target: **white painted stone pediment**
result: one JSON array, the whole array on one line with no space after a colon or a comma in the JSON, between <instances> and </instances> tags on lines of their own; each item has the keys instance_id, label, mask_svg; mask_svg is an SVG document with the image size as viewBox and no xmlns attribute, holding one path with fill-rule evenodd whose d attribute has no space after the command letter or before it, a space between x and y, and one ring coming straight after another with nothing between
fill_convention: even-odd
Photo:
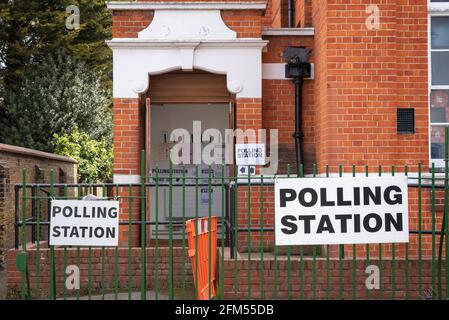
<instances>
[{"instance_id":1,"label":"white painted stone pediment","mask_svg":"<svg viewBox=\"0 0 449 320\"><path fill-rule=\"evenodd\" d=\"M236 33L226 26L221 17L220 10L156 10L151 24L144 30L138 33L138 39L152 40L181 41L210 40L231 40L237 38Z\"/></svg>"},{"instance_id":2,"label":"white painted stone pediment","mask_svg":"<svg viewBox=\"0 0 449 320\"><path fill-rule=\"evenodd\" d=\"M146 91L151 82L151 76L176 70L201 70L219 74L226 74L228 89L238 97L253 98L260 98L262 91L262 50L268 42L259 38L237 38L236 33L227 27L223 21L219 10L155 10L155 15L150 25L138 34L138 38L116 38L106 42L113 51L113 78L114 98L135 98Z\"/></svg>"}]
</instances>

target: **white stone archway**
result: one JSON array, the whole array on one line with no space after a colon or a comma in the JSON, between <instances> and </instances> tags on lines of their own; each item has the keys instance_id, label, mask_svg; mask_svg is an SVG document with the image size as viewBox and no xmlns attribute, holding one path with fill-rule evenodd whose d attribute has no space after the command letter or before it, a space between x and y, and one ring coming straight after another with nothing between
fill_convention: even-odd
<instances>
[{"instance_id":1,"label":"white stone archway","mask_svg":"<svg viewBox=\"0 0 449 320\"><path fill-rule=\"evenodd\" d=\"M152 23L144 30L139 33L137 38L115 38L106 42L113 51L113 72L114 76L113 91L114 98L136 98L149 88L149 76L181 69L188 71L196 69L221 74L226 74L228 90L239 98L261 98L262 92L262 49L266 46L267 41L255 38L237 38L236 33L228 28L223 21L219 9L191 9L187 4L180 9L156 9Z\"/></svg>"}]
</instances>

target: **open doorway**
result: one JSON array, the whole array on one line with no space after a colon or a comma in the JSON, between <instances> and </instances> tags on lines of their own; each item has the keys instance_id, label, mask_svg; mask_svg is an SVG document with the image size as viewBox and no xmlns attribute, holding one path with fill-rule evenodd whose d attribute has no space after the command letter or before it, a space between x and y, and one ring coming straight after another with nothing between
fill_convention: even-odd
<instances>
[{"instance_id":1,"label":"open doorway","mask_svg":"<svg viewBox=\"0 0 449 320\"><path fill-rule=\"evenodd\" d=\"M168 104L166 105L151 105L151 112L152 125L151 130L150 169L151 176L155 176L157 164L159 177L167 177L169 173L169 157L170 149L177 143L170 140L170 134L173 130L181 128L188 131L193 137L193 125L194 121L201 124L201 131L212 128L219 130L223 138L229 123L229 105L223 104ZM209 166L202 161L200 164L194 164L193 157L193 145L190 145L189 164L172 165L172 187L171 214L174 222L180 222L197 217L209 216L209 190L211 199L210 209L212 215L221 216L222 212L222 188L219 186L221 182L222 166L214 164L210 166L211 185L209 189ZM169 231L168 225L170 212L169 186L161 186L158 190L158 202L159 238L163 239L168 237ZM180 236L183 228L179 225L175 225L173 229L174 239ZM223 157L224 144L219 150L215 150L215 157ZM156 191L152 187L150 202L155 204ZM196 180L191 178L196 176L196 167L198 167L198 187L196 187ZM163 185L168 184L168 180L163 179L158 181ZM151 221L155 221L155 209L151 217ZM203 141L202 148L209 143ZM228 175L226 166L224 176Z\"/></svg>"},{"instance_id":2,"label":"open doorway","mask_svg":"<svg viewBox=\"0 0 449 320\"><path fill-rule=\"evenodd\" d=\"M150 176L155 177L157 164L159 178L169 176L169 157L171 148L178 142L170 141L170 133L176 129L183 129L190 133L190 138L193 139L193 131L194 121L201 124L201 133L208 129L215 129L219 131L224 140L226 129L234 129L234 100L227 90L226 76L195 71L197 72L174 72L150 77L150 85L147 96L149 103L147 114L147 150L147 165ZM168 179L159 179L159 187L156 194L156 188L150 188L150 196L148 208L150 222L158 221L158 239L163 240L169 238L169 218L171 214L173 225L173 239L181 239L183 230L181 222L192 218L212 215L220 217L225 214L222 200L223 192L221 185L222 166L211 164L211 185L209 189L209 165L202 160L199 164L193 161L193 144L190 144L189 164L173 165L172 176L172 197L170 202L170 188ZM224 143L213 155L217 157L224 157ZM150 239L156 236L154 224L150 230ZM224 177L229 176L229 168L224 166ZM194 178L196 174L196 167L198 167L198 188ZM202 142L201 150L210 142Z\"/></svg>"}]
</instances>

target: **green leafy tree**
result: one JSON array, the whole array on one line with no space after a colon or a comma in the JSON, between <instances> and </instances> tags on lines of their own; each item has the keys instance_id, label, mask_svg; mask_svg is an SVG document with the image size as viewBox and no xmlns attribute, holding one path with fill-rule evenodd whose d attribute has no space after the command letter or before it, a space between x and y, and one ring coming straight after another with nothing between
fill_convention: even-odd
<instances>
[{"instance_id":1,"label":"green leafy tree","mask_svg":"<svg viewBox=\"0 0 449 320\"><path fill-rule=\"evenodd\" d=\"M111 15L107 8L104 0L1 0L0 5L0 82L4 87L5 92L14 91L23 81L27 67L41 63L55 50L62 49L75 58L85 62L90 68L100 72L104 87L111 87L111 82L106 73L112 69L112 53L104 41L111 38L112 20ZM71 12L67 13L66 9L72 5L77 6L79 10L80 23L79 28L66 28L66 19L70 20Z\"/></svg>"},{"instance_id":2,"label":"green leafy tree","mask_svg":"<svg viewBox=\"0 0 449 320\"><path fill-rule=\"evenodd\" d=\"M53 142L55 153L62 155L71 157L78 161L78 174L79 182L84 183L107 182L111 181L112 171L112 165L113 153L110 144L106 139L96 140L91 139L87 134L76 129L70 133L62 135L64 136L55 135Z\"/></svg>"},{"instance_id":3,"label":"green leafy tree","mask_svg":"<svg viewBox=\"0 0 449 320\"><path fill-rule=\"evenodd\" d=\"M111 101L109 92L101 87L98 75L94 72L84 63L78 62L63 53L59 53L38 65L27 69L26 77L19 89L6 95L5 100L0 112L0 142L22 146L39 150L53 152L52 140L55 133L60 136L71 132L76 128L88 135L90 139L102 139L111 140L111 134L112 118L110 108Z\"/></svg>"}]
</instances>

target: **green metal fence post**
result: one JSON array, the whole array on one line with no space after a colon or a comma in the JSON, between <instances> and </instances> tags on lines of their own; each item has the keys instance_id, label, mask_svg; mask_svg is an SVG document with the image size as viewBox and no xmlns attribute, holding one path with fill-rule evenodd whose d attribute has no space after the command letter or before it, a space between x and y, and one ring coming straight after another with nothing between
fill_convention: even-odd
<instances>
[{"instance_id":1,"label":"green metal fence post","mask_svg":"<svg viewBox=\"0 0 449 320\"><path fill-rule=\"evenodd\" d=\"M435 232L436 218L436 203L435 199L436 195L435 180L435 163L432 163L431 171L432 177L431 205L432 217L432 261L431 265L432 273L432 292L433 294L437 292L436 284L435 271L435 258L436 240L435 236L436 236Z\"/></svg>"},{"instance_id":2,"label":"green metal fence post","mask_svg":"<svg viewBox=\"0 0 449 320\"><path fill-rule=\"evenodd\" d=\"M395 243L392 243L392 258L391 262L392 274L392 300L395 300L396 298L396 258ZM392 165L392 175L394 178L395 174L395 167L396 166Z\"/></svg>"},{"instance_id":3,"label":"green metal fence post","mask_svg":"<svg viewBox=\"0 0 449 320\"><path fill-rule=\"evenodd\" d=\"M23 169L22 172L22 216L21 220L22 226L21 224L22 247L22 251L19 255L22 259L19 258L17 261L20 261L21 267L20 265L21 277L21 299L24 300L30 297L26 292L26 283L28 283L28 272L26 246L27 246L26 233L26 203L27 199L26 176L26 169Z\"/></svg>"},{"instance_id":4,"label":"green metal fence post","mask_svg":"<svg viewBox=\"0 0 449 320\"><path fill-rule=\"evenodd\" d=\"M81 258L81 251L80 246L77 246L77 266L80 270ZM82 194L81 190L81 186L78 185L77 190L77 192L76 199L80 200L81 198L81 194ZM78 301L80 299L81 287L81 282L80 280L80 285L78 289L77 290L76 297Z\"/></svg>"},{"instance_id":5,"label":"green metal fence post","mask_svg":"<svg viewBox=\"0 0 449 320\"><path fill-rule=\"evenodd\" d=\"M141 150L141 161L140 165L141 171L141 188L140 186L141 191L140 204L141 234L140 233L141 241L141 281L140 286L141 296L141 300L146 300L146 225L145 220L146 222L145 208L146 204L145 189L146 176L145 159L145 150Z\"/></svg>"},{"instance_id":6,"label":"green metal fence post","mask_svg":"<svg viewBox=\"0 0 449 320\"><path fill-rule=\"evenodd\" d=\"M234 192L234 209L232 215L233 213L233 245L234 251L233 253L234 257L233 280L234 297L236 300L237 296L238 286L237 271L238 273L237 266L237 259L238 261L237 254L238 250L237 249L238 227L238 209L237 211L238 203L238 167L234 165L234 179L233 179L235 183Z\"/></svg>"},{"instance_id":7,"label":"green metal fence post","mask_svg":"<svg viewBox=\"0 0 449 320\"><path fill-rule=\"evenodd\" d=\"M449 127L446 127L445 136L445 149L444 158L445 168L444 172L445 176L445 193L444 197L445 201L444 208L444 221L443 225L445 237L445 252L446 256L444 260L446 265L446 299L449 299L449 260L447 256L449 251L449 181L448 183L449 177Z\"/></svg>"},{"instance_id":8,"label":"green metal fence post","mask_svg":"<svg viewBox=\"0 0 449 320\"><path fill-rule=\"evenodd\" d=\"M405 300L408 300L409 290L409 243L406 243L405 246ZM405 169L405 176L409 177L408 176L408 167L406 164Z\"/></svg>"},{"instance_id":9,"label":"green metal fence post","mask_svg":"<svg viewBox=\"0 0 449 320\"><path fill-rule=\"evenodd\" d=\"M261 268L260 272L261 274L260 279L260 283L261 299L265 299L264 284L265 273L264 258L264 230L265 226L264 215L264 177L262 174L260 180L261 181L260 192L260 204L261 226L261 245L260 250Z\"/></svg>"},{"instance_id":10,"label":"green metal fence post","mask_svg":"<svg viewBox=\"0 0 449 320\"><path fill-rule=\"evenodd\" d=\"M329 300L330 298L330 245L326 245L326 299ZM330 177L329 176L329 166L327 163L325 167L326 178Z\"/></svg>"},{"instance_id":11,"label":"green metal fence post","mask_svg":"<svg viewBox=\"0 0 449 320\"><path fill-rule=\"evenodd\" d=\"M114 279L114 296L115 300L118 300L119 280L119 254L118 245L115 249L115 260ZM119 187L120 186L116 185L116 196L118 200L119 198ZM107 195L107 190L105 187L104 190L106 193Z\"/></svg>"},{"instance_id":12,"label":"green metal fence post","mask_svg":"<svg viewBox=\"0 0 449 320\"><path fill-rule=\"evenodd\" d=\"M277 299L278 297L278 287L277 283L278 273L278 255L276 243L274 242L273 254L274 256L274 261L273 280L273 295L274 299Z\"/></svg>"},{"instance_id":13,"label":"green metal fence post","mask_svg":"<svg viewBox=\"0 0 449 320\"><path fill-rule=\"evenodd\" d=\"M199 290L198 281L199 277L198 262L198 230L199 208L199 172L198 165L196 165L195 168L195 228L194 232L195 236L195 287L196 299L198 296Z\"/></svg>"},{"instance_id":14,"label":"green metal fence post","mask_svg":"<svg viewBox=\"0 0 449 320\"><path fill-rule=\"evenodd\" d=\"M287 246L287 299L290 300L291 300L291 246ZM290 164L287 164L287 177L290 178Z\"/></svg>"},{"instance_id":15,"label":"green metal fence post","mask_svg":"<svg viewBox=\"0 0 449 320\"><path fill-rule=\"evenodd\" d=\"M184 295L186 291L186 251L187 253L186 246L186 234L185 230L186 218L186 193L185 195L186 189L186 171L185 167L183 167L182 172L182 241L182 276L182 290Z\"/></svg>"},{"instance_id":16,"label":"green metal fence post","mask_svg":"<svg viewBox=\"0 0 449 320\"><path fill-rule=\"evenodd\" d=\"M303 246L300 246L299 251L300 249L300 299L304 299L304 255ZM299 171L300 175L300 178L304 178L304 166L301 162Z\"/></svg>"},{"instance_id":17,"label":"green metal fence post","mask_svg":"<svg viewBox=\"0 0 449 320\"><path fill-rule=\"evenodd\" d=\"M382 245L383 244L379 243L378 248L379 266L379 282L380 300L384 299L383 298L383 270L382 251ZM382 167L380 164L378 168L378 174L380 178L382 175Z\"/></svg>"},{"instance_id":18,"label":"green metal fence post","mask_svg":"<svg viewBox=\"0 0 449 320\"><path fill-rule=\"evenodd\" d=\"M313 258L313 299L316 299L317 293L317 281L316 262L316 258L317 254L316 249L317 248L316 245L314 245L312 250L314 251L312 252ZM317 174L317 165L315 164L313 164L313 177L316 178Z\"/></svg>"},{"instance_id":19,"label":"green metal fence post","mask_svg":"<svg viewBox=\"0 0 449 320\"><path fill-rule=\"evenodd\" d=\"M370 264L370 248L369 244L366 244L366 266L367 268ZM365 176L368 177L369 177L369 168L367 164L365 167ZM366 299L369 299L370 297L370 293L368 287L366 289Z\"/></svg>"},{"instance_id":20,"label":"green metal fence post","mask_svg":"<svg viewBox=\"0 0 449 320\"><path fill-rule=\"evenodd\" d=\"M225 222L225 175L224 177L225 171L225 165L222 165L221 170L221 212L222 210L221 218L221 269L220 276L221 274L220 280L221 286L220 284L221 292L221 298L224 299L224 266L225 244L225 229L226 231Z\"/></svg>"},{"instance_id":21,"label":"green metal fence post","mask_svg":"<svg viewBox=\"0 0 449 320\"><path fill-rule=\"evenodd\" d=\"M247 276L248 280L248 299L251 299L251 173L250 166L248 166L248 176L247 185L248 189L247 194L247 221L248 227L247 225L248 230L247 234L248 244L248 272Z\"/></svg>"},{"instance_id":22,"label":"green metal fence post","mask_svg":"<svg viewBox=\"0 0 449 320\"><path fill-rule=\"evenodd\" d=\"M128 234L129 232L128 238L129 236L128 243L128 300L131 300L132 296L132 286L133 288L132 277L133 273L132 272L132 264L131 260L132 256L133 231L132 222L132 204L133 196L132 187L131 183L128 187L128 197L129 195L128 204L129 208L128 221Z\"/></svg>"},{"instance_id":23,"label":"green metal fence post","mask_svg":"<svg viewBox=\"0 0 449 320\"><path fill-rule=\"evenodd\" d=\"M174 288L173 283L174 279L173 266L173 165L172 160L170 155L169 160L169 280L168 278L169 284L169 299L172 300L174 299Z\"/></svg>"},{"instance_id":24,"label":"green metal fence post","mask_svg":"<svg viewBox=\"0 0 449 320\"><path fill-rule=\"evenodd\" d=\"M339 245L339 299L342 300L343 298L343 261L345 248L344 245ZM343 168L341 164L339 166L339 177L341 178L343 174Z\"/></svg>"},{"instance_id":25,"label":"green metal fence post","mask_svg":"<svg viewBox=\"0 0 449 320\"><path fill-rule=\"evenodd\" d=\"M356 270L357 272L357 261L356 244L353 244L353 268L353 300L356 300L357 298L357 284L356 280L357 276ZM356 177L356 167L354 164L352 167L352 176L355 177Z\"/></svg>"},{"instance_id":26,"label":"green metal fence post","mask_svg":"<svg viewBox=\"0 0 449 320\"><path fill-rule=\"evenodd\" d=\"M211 182L212 176L211 165L209 165L208 170L208 298L210 301L211 297L211 291L212 289L210 284L211 284L212 254L212 240L211 236L212 207L212 199L211 197L212 193Z\"/></svg>"},{"instance_id":27,"label":"green metal fence post","mask_svg":"<svg viewBox=\"0 0 449 320\"><path fill-rule=\"evenodd\" d=\"M55 260L55 256L54 247L52 244L50 247L50 289L49 287L50 293L50 299L55 301L56 297L56 281ZM50 172L50 198L53 199L55 195L54 188L55 173L53 169Z\"/></svg>"},{"instance_id":28,"label":"green metal fence post","mask_svg":"<svg viewBox=\"0 0 449 320\"><path fill-rule=\"evenodd\" d=\"M41 200L40 195L40 187L41 186L37 185L36 190L37 199L36 200L36 220L37 224L36 237L37 241L36 248L36 291L37 295L36 298L39 299L41 298L40 285L40 271L41 265L40 261L41 257L40 248L40 241L41 237L40 232L41 224L40 226L41 219L40 208L41 210L40 203Z\"/></svg>"},{"instance_id":29,"label":"green metal fence post","mask_svg":"<svg viewBox=\"0 0 449 320\"><path fill-rule=\"evenodd\" d=\"M156 164L155 169L155 205L155 248L156 246L155 259L155 300L158 300L159 290L159 169L158 164Z\"/></svg>"},{"instance_id":30,"label":"green metal fence post","mask_svg":"<svg viewBox=\"0 0 449 320\"><path fill-rule=\"evenodd\" d=\"M419 294L422 294L422 165L420 162L418 165L418 290Z\"/></svg>"},{"instance_id":31,"label":"green metal fence post","mask_svg":"<svg viewBox=\"0 0 449 320\"><path fill-rule=\"evenodd\" d=\"M66 300L67 296L67 290L65 282L66 278L67 258L67 246L64 246L63 253L63 271L64 276L63 295L63 299ZM64 199L67 200L68 198L68 189L66 184L64 187Z\"/></svg>"}]
</instances>

